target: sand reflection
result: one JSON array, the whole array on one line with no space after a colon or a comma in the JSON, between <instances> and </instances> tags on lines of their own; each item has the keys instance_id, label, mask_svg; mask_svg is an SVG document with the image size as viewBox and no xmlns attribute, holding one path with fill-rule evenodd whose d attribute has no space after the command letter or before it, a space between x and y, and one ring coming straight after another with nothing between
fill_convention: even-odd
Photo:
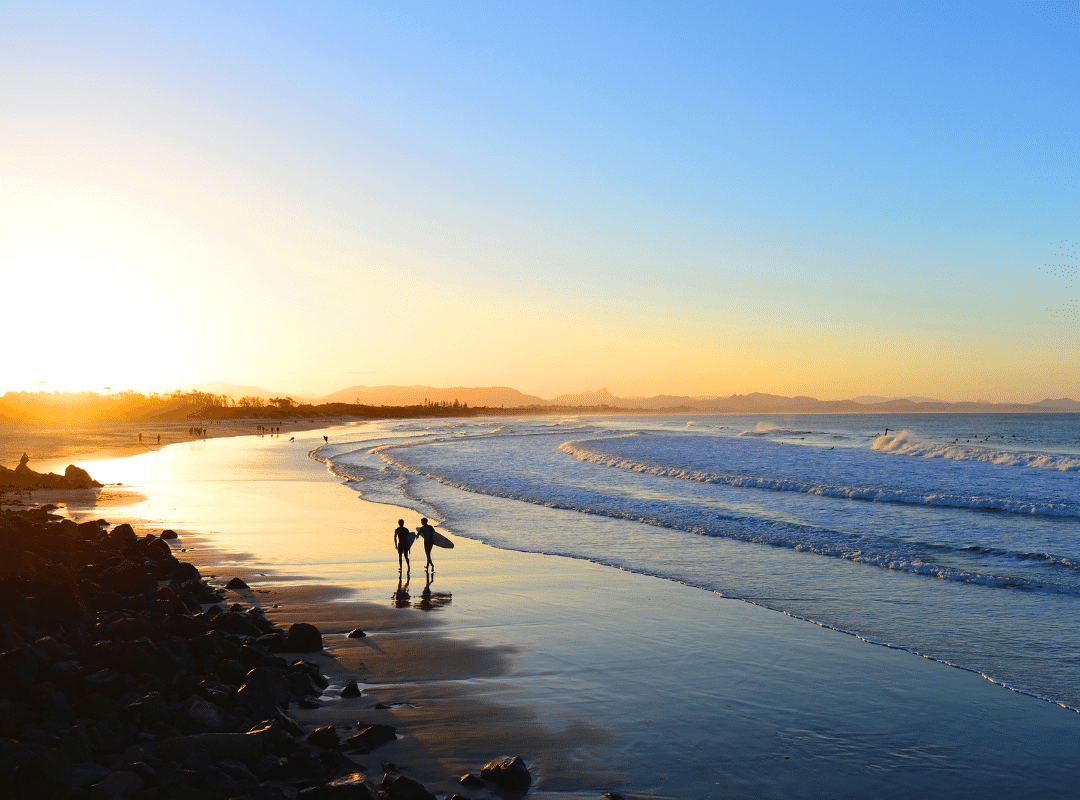
<instances>
[{"instance_id":1,"label":"sand reflection","mask_svg":"<svg viewBox=\"0 0 1080 800\"><path fill-rule=\"evenodd\" d=\"M399 582L396 590L393 594L391 600L391 606L398 609L413 608L425 611L433 611L446 606L452 602L452 594L448 592L437 592L432 590L431 586L434 581L434 575L426 575L425 585L417 600L409 591L411 577L407 575L403 580L399 575Z\"/></svg>"}]
</instances>

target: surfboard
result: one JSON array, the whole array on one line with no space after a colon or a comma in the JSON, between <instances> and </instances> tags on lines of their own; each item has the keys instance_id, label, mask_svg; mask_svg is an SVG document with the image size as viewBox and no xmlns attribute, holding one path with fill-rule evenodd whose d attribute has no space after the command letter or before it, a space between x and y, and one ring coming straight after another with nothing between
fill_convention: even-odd
<instances>
[{"instance_id":1,"label":"surfboard","mask_svg":"<svg viewBox=\"0 0 1080 800\"><path fill-rule=\"evenodd\" d=\"M454 549L454 543L442 534L436 531L433 536L432 540L434 546L450 549Z\"/></svg>"}]
</instances>

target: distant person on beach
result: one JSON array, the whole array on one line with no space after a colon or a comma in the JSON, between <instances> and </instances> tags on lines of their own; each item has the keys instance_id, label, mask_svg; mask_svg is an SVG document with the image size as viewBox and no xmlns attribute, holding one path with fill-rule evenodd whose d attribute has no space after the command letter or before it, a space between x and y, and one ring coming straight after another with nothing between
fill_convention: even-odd
<instances>
[{"instance_id":1,"label":"distant person on beach","mask_svg":"<svg viewBox=\"0 0 1080 800\"><path fill-rule=\"evenodd\" d=\"M161 436L159 433L157 436L157 444L159 444L160 446L161 440Z\"/></svg>"},{"instance_id":2,"label":"distant person on beach","mask_svg":"<svg viewBox=\"0 0 1080 800\"><path fill-rule=\"evenodd\" d=\"M411 573L411 565L409 559L409 551L411 544L411 531L404 526L404 519L399 519L399 525L394 534L394 541L399 557L399 575L402 570L402 557L407 568L407 572Z\"/></svg>"},{"instance_id":3,"label":"distant person on beach","mask_svg":"<svg viewBox=\"0 0 1080 800\"><path fill-rule=\"evenodd\" d=\"M421 527L417 529L417 534L423 538L425 551L427 560L425 566L425 571L430 567L434 573L434 566L431 557L431 552L434 542L434 537L435 531L426 518L421 518Z\"/></svg>"},{"instance_id":4,"label":"distant person on beach","mask_svg":"<svg viewBox=\"0 0 1080 800\"><path fill-rule=\"evenodd\" d=\"M140 443L142 443L143 437L141 432L138 437L139 444Z\"/></svg>"},{"instance_id":5,"label":"distant person on beach","mask_svg":"<svg viewBox=\"0 0 1080 800\"><path fill-rule=\"evenodd\" d=\"M324 442L328 443L328 436L324 435L323 438L324 438Z\"/></svg>"}]
</instances>

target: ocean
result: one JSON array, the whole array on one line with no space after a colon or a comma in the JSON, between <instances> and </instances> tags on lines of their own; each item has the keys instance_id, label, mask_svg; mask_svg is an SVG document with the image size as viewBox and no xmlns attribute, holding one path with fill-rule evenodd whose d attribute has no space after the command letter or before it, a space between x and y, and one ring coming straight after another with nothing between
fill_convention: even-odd
<instances>
[{"instance_id":1,"label":"ocean","mask_svg":"<svg viewBox=\"0 0 1080 800\"><path fill-rule=\"evenodd\" d=\"M655 576L750 602L832 629L978 673L1005 687L1080 711L1080 460L1080 414L960 414L875 415L682 415L483 418L376 422L312 453L367 500L407 507L431 518L453 535L473 538L499 548L571 557Z\"/></svg>"}]
</instances>

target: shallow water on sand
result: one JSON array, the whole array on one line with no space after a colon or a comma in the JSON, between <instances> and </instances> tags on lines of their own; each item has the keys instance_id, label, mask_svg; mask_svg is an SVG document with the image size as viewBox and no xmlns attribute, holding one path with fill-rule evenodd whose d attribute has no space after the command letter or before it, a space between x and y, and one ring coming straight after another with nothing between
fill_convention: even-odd
<instances>
[{"instance_id":1,"label":"shallow water on sand","mask_svg":"<svg viewBox=\"0 0 1080 800\"><path fill-rule=\"evenodd\" d=\"M394 423L365 432L365 441L315 453L370 499L413 506L463 534L505 548L572 556L675 580L746 600L979 672L998 682L1080 709L1080 533L1080 415L922 415L906 417L853 416L577 418ZM553 507L573 513L552 517Z\"/></svg>"},{"instance_id":2,"label":"shallow water on sand","mask_svg":"<svg viewBox=\"0 0 1080 800\"><path fill-rule=\"evenodd\" d=\"M666 553L654 571L664 574L711 560L736 586L756 586L762 571L797 577L782 598L845 596L855 571L947 587L959 583L731 536L704 535L619 516L468 491L395 465L369 452L380 443L422 441L426 444L386 451L398 464L403 452L430 460L446 430L418 431L413 423L381 423L329 431L331 442L315 454L334 457L334 470L352 475L347 488L306 456L322 435L298 435L295 442L247 437L183 445L90 468L103 481L123 481L148 499L127 509L135 516L192 533L216 548L217 580L223 584L233 563L266 575L266 585L323 581L354 587L360 599L436 621L446 637L511 654L506 674L478 676L452 684L500 706L526 708L545 745L523 750L542 791L610 791L650 797L829 796L1069 796L1080 730L1080 714L994 686L979 677L703 590L641 574L640 559ZM406 603L401 603L390 535L399 515L415 528L420 511L456 540L456 549L436 551L437 576L429 588L445 601L423 608L423 571L415 570ZM537 549L602 544L605 558L624 569L564 557L491 549L478 539ZM452 721L424 746L433 755L418 776L428 780L455 765ZM643 473L584 462L557 448L562 442L596 436L594 426L549 437L552 458L623 478ZM411 678L382 690L435 706L448 684ZM552 489L574 484L554 480L533 462L504 463L493 472ZM671 505L670 494L613 483L612 496ZM451 432L449 447L503 439L503 433L477 438L501 423ZM420 720L396 709L401 728L423 734ZM606 482L583 476L575 486L579 492L603 490ZM395 507L357 502L357 489L366 497L395 498ZM886 588L862 599L871 608L885 590L901 595L904 587ZM559 771L569 757L584 767L572 774ZM329 635L340 636L351 627L345 616ZM497 737L488 744L492 755L503 746ZM674 485L708 485L668 477ZM853 572L829 573L834 562ZM464 455L446 463L469 464Z\"/></svg>"}]
</instances>

